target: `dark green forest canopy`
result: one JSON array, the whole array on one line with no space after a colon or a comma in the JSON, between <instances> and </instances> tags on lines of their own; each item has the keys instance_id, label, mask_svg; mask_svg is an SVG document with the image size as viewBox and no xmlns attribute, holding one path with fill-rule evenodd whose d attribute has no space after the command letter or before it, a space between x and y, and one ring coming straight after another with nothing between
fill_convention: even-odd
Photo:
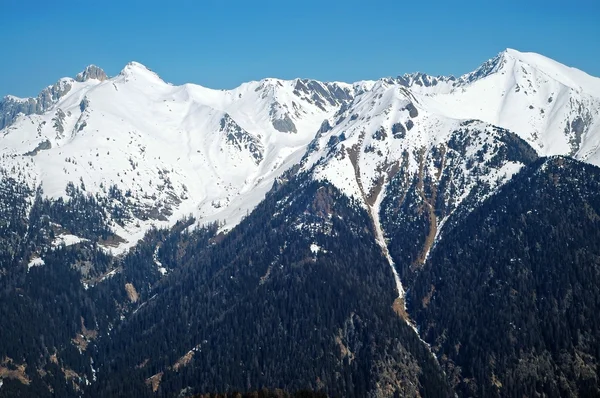
<instances>
[{"instance_id":1,"label":"dark green forest canopy","mask_svg":"<svg viewBox=\"0 0 600 398\"><path fill-rule=\"evenodd\" d=\"M215 224L189 232L193 219L183 220L170 230L153 230L126 256L115 258L97 249L97 241L108 238L112 231L98 201L73 187L69 200L54 203L38 196L29 214L23 204L29 194L5 179L1 200L14 208L1 226L0 320L0 369L6 369L0 396L158 396L222 394L248 396L454 396L597 396L599 392L599 273L600 169L562 157L536 160L524 147L517 155L532 162L494 194L479 202L477 194L467 199L468 209L455 211L422 266L409 268L421 251L417 244L427 235L426 221L407 206L401 212L405 228L391 222L392 212L381 211L393 258L406 279L408 313L417 326L420 336L391 308L396 296L393 274L375 239L370 218L364 208L329 184L289 172L239 226L223 236ZM44 251L59 232L56 225L89 240ZM27 268L30 257L41 255L45 265ZM169 271L164 277L157 269L156 259ZM438 215L448 214L441 203Z\"/></svg>"},{"instance_id":2,"label":"dark green forest canopy","mask_svg":"<svg viewBox=\"0 0 600 398\"><path fill-rule=\"evenodd\" d=\"M420 326L421 336L431 344L442 364L449 379L460 396L596 396L600 395L598 359L600 352L600 288L600 169L565 158L557 157L538 161L526 168L446 234L432 252L429 260L418 276L409 294L409 309Z\"/></svg>"}]
</instances>

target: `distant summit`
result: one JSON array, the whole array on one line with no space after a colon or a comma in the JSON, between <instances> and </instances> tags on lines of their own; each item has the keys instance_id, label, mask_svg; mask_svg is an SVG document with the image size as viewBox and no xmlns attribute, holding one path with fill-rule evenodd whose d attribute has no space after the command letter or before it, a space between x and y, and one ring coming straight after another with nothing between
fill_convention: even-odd
<instances>
[{"instance_id":1,"label":"distant summit","mask_svg":"<svg viewBox=\"0 0 600 398\"><path fill-rule=\"evenodd\" d=\"M75 80L78 82L83 82L92 79L103 81L108 78L105 72L100 68L94 65L89 65L81 72L76 75Z\"/></svg>"}]
</instances>

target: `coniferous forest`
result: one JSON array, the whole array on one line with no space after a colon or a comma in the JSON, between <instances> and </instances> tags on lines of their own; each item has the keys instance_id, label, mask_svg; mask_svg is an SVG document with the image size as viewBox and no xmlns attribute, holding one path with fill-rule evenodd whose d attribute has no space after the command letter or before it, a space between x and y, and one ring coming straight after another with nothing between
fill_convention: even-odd
<instances>
[{"instance_id":1,"label":"coniferous forest","mask_svg":"<svg viewBox=\"0 0 600 398\"><path fill-rule=\"evenodd\" d=\"M98 249L98 242L111 240L110 221L95 198L72 186L67 200L51 202L39 191L29 213L21 210L27 197L13 181L3 179L0 287L0 379L0 396L86 396L305 397L424 396L428 397L599 396L599 374L600 246L600 169L570 159L530 157L529 163L504 186L471 209L457 212L422 262L417 262L428 226L418 208L400 204L390 197L382 212L395 263L406 278L406 310L399 301L391 269L376 241L368 212L333 186L292 170L276 183L263 202L234 229L223 235L216 223L192 230L193 218L182 220L170 229L153 229L125 256L115 257ZM64 230L86 239L75 245L48 246ZM391 222L390 213L406 217L406 230ZM43 258L43 265L30 265L32 258Z\"/></svg>"}]
</instances>

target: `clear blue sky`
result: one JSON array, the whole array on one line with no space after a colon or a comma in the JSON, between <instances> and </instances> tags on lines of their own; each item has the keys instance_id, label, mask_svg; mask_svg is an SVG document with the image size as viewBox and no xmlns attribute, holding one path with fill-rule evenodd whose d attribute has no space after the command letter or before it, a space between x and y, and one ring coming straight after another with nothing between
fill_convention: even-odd
<instances>
[{"instance_id":1,"label":"clear blue sky","mask_svg":"<svg viewBox=\"0 0 600 398\"><path fill-rule=\"evenodd\" d=\"M191 82L214 88L231 88L244 81L270 77L288 78L305 77L326 80L352 81L398 75L407 72L420 71L432 74L461 74L469 71L507 47L540 53L600 77L600 0L519 0L410 1L244 0L145 0L75 0L0 0L0 35L3 45L0 66L0 95L34 96L43 88L63 76L73 76L89 64L99 65L110 75L116 75L128 61L136 60L154 70L165 80L176 84Z\"/></svg>"}]
</instances>

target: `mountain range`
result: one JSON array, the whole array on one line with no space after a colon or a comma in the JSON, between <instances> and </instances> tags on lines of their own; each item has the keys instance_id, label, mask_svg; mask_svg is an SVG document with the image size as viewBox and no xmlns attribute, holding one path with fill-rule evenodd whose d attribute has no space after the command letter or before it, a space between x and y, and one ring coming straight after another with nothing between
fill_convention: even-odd
<instances>
[{"instance_id":1,"label":"mountain range","mask_svg":"<svg viewBox=\"0 0 600 398\"><path fill-rule=\"evenodd\" d=\"M151 224L170 225L189 213L205 223L220 221L228 230L260 202L278 176L302 160L305 170L322 160L314 176L327 179L354 198L369 194L384 171L408 152L411 170L416 170L416 152L442 143L463 121L481 120L481 129L503 128L515 133L543 156L566 155L594 164L599 164L600 124L600 80L539 55L509 49L460 78L418 74L354 83L326 83L304 79L288 81L272 79L246 83L233 90L214 90L191 84L176 86L164 82L160 77L139 63L131 62L113 79L96 66L89 66L74 79L64 78L43 90L37 98L21 99L7 95L0 104L2 168L16 168L30 188L40 186L47 197L64 197L69 180L85 187L86 192L105 196L112 185L127 193L126 206L129 220L115 227L115 232L127 242L120 245L120 253L136 243ZM330 153L328 144L337 150L356 146L359 174L345 162L325 158Z\"/></svg>"},{"instance_id":2,"label":"mountain range","mask_svg":"<svg viewBox=\"0 0 600 398\"><path fill-rule=\"evenodd\" d=\"M0 285L5 323L0 335L0 395L183 395L279 388L292 392L308 388L336 396L592 396L600 392L598 325L592 314L599 309L596 229L600 207L600 79L537 54L507 49L464 76L431 76L421 73L351 83L269 79L245 83L233 90L214 90L191 84L174 86L140 63L131 62L114 78L92 64L74 78L63 78L33 98L5 97L0 103L1 234Z\"/></svg>"}]
</instances>

